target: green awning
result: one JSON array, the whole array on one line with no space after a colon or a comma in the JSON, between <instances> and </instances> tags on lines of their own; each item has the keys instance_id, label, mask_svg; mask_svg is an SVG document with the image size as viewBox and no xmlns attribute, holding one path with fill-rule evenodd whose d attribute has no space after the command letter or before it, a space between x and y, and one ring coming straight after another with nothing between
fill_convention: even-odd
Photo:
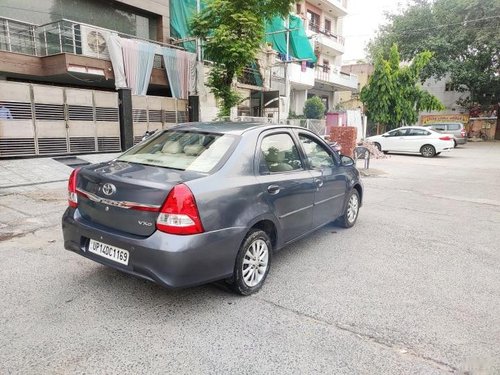
<instances>
[{"instance_id":1,"label":"green awning","mask_svg":"<svg viewBox=\"0 0 500 375\"><path fill-rule=\"evenodd\" d=\"M170 32L172 37L179 39L185 39L190 37L190 20L197 11L196 6L197 0L170 0ZM316 62L317 60L309 39L306 34L303 22L301 18L295 15L289 14L289 28L294 31L290 31L290 49L289 54L297 59L303 60L307 60L311 62ZM284 19L280 17L275 17L266 23L266 42L271 43L274 50L286 56L286 29L284 25ZM183 47L190 52L196 52L196 46L195 41L183 42ZM205 5L204 0L200 1L202 9Z\"/></svg>"},{"instance_id":2,"label":"green awning","mask_svg":"<svg viewBox=\"0 0 500 375\"><path fill-rule=\"evenodd\" d=\"M315 54L310 41L306 34L303 22L301 18L295 15L289 15L289 28L294 31L290 31L290 37L289 54L297 59L313 62L317 61ZM286 56L286 31L284 18L279 17L275 17L266 23L266 42L271 43L273 49Z\"/></svg>"},{"instance_id":3,"label":"green awning","mask_svg":"<svg viewBox=\"0 0 500 375\"><path fill-rule=\"evenodd\" d=\"M197 13L197 0L170 0L169 7L170 5L170 33L172 37L179 39L185 39L190 37L190 31L189 23L193 15ZM196 52L196 45L195 41L190 41L182 43L182 44L185 49L190 52Z\"/></svg>"}]
</instances>

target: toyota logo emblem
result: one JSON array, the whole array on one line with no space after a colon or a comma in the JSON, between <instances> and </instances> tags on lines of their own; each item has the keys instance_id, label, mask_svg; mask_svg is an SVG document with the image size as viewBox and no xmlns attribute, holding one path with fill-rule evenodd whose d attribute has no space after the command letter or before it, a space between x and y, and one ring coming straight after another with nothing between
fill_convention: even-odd
<instances>
[{"instance_id":1,"label":"toyota logo emblem","mask_svg":"<svg viewBox=\"0 0 500 375\"><path fill-rule=\"evenodd\" d=\"M116 188L113 184L109 183L107 183L102 186L102 191L105 195L109 196L115 193L116 192Z\"/></svg>"}]
</instances>

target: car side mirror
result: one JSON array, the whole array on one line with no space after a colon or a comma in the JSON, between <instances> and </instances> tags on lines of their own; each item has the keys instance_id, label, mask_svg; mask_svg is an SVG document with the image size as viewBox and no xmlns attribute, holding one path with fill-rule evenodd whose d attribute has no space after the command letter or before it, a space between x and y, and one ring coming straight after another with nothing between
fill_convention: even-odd
<instances>
[{"instance_id":1,"label":"car side mirror","mask_svg":"<svg viewBox=\"0 0 500 375\"><path fill-rule=\"evenodd\" d=\"M341 155L341 165L346 167L347 166L351 166L355 164L353 159L351 157L343 155Z\"/></svg>"}]
</instances>

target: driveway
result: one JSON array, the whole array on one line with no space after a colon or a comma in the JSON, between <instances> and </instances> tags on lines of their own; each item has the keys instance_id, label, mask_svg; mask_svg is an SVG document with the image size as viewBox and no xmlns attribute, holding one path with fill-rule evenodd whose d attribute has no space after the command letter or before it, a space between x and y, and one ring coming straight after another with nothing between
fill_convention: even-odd
<instances>
[{"instance_id":1,"label":"driveway","mask_svg":"<svg viewBox=\"0 0 500 375\"><path fill-rule=\"evenodd\" d=\"M372 161L371 166L380 173L364 178L365 200L356 226L348 231L330 224L307 238L287 247L275 256L273 266L262 291L251 297L240 297L228 292L222 283L183 290L168 290L89 261L63 249L59 220L66 204L66 183L57 181L0 190L0 373L38 374L49 373L267 374L271 373L324 374L436 374L453 372L485 374L500 374L500 143L471 143L430 160L418 156L392 155L387 159Z\"/></svg>"}]
</instances>

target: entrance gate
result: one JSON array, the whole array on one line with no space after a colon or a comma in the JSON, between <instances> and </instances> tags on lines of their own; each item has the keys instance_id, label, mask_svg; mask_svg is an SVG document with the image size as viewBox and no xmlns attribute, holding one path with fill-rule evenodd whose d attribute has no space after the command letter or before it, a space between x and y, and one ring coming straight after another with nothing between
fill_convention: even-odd
<instances>
[{"instance_id":1,"label":"entrance gate","mask_svg":"<svg viewBox=\"0 0 500 375\"><path fill-rule=\"evenodd\" d=\"M112 92L2 81L0 87L0 157L51 155L102 152L120 152L120 139L118 101L117 92ZM173 98L146 96L133 96L133 123L135 144L139 141L146 130L162 129L187 120L187 100L178 100Z\"/></svg>"}]
</instances>

